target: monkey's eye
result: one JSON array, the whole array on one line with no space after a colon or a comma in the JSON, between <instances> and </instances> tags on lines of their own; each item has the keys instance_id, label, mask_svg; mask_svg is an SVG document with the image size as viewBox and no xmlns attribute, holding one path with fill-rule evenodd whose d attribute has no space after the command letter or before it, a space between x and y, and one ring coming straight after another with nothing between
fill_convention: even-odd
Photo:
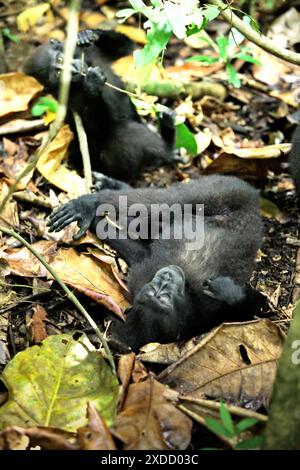
<instances>
[{"instance_id":1,"label":"monkey's eye","mask_svg":"<svg viewBox=\"0 0 300 470\"><path fill-rule=\"evenodd\" d=\"M165 295L161 295L159 299L162 304L168 304L170 303L170 299L169 296Z\"/></svg>"}]
</instances>

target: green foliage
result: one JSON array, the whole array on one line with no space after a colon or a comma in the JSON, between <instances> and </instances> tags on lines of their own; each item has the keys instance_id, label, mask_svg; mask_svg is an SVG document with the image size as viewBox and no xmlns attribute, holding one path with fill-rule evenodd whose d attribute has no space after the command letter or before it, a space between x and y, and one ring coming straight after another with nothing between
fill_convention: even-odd
<instances>
[{"instance_id":1,"label":"green foliage","mask_svg":"<svg viewBox=\"0 0 300 470\"><path fill-rule=\"evenodd\" d=\"M56 101L52 99L45 97L40 97L36 103L32 106L31 111L32 115L36 117L44 114L49 111L55 113L56 113L58 105Z\"/></svg>"},{"instance_id":2,"label":"green foliage","mask_svg":"<svg viewBox=\"0 0 300 470\"><path fill-rule=\"evenodd\" d=\"M214 20L219 14L219 9L215 6L209 4L199 8L197 0L186 0L176 3L171 1L155 0L151 0L149 7L141 0L130 0L131 8L120 10L117 14L121 22L125 21L132 15L136 13L142 13L147 19L144 26L147 30L147 43L144 49L135 53L135 62L137 66L141 68L156 62L165 48L170 38L172 33L180 39L197 33L203 29L209 21Z\"/></svg>"},{"instance_id":3,"label":"green foliage","mask_svg":"<svg viewBox=\"0 0 300 470\"><path fill-rule=\"evenodd\" d=\"M13 42L18 43L19 43L20 39L19 37L11 33L10 29L9 28L5 28L1 29L2 36L5 37Z\"/></svg>"},{"instance_id":4,"label":"green foliage","mask_svg":"<svg viewBox=\"0 0 300 470\"><path fill-rule=\"evenodd\" d=\"M230 413L222 401L221 403L219 412L220 420L216 420L212 418L206 418L205 423L208 429L220 437L224 437L235 442L241 433L257 424L259 420L252 418L246 418L241 420L238 424L234 424ZM259 448L262 443L262 436L255 436L250 438L233 445L233 448L237 450Z\"/></svg>"},{"instance_id":5,"label":"green foliage","mask_svg":"<svg viewBox=\"0 0 300 470\"><path fill-rule=\"evenodd\" d=\"M222 36L218 37L215 42L212 40L210 41L218 57L211 56L197 55L187 59L189 61L204 62L208 64L212 64L218 62L224 63L226 68L227 78L228 82L233 86L237 88L241 87L241 81L236 70L233 66L231 62L236 59L240 59L253 64L257 64L261 63L250 54L247 48L242 48L236 53L236 47L243 41L244 37L238 31L233 28L229 36L228 37Z\"/></svg>"},{"instance_id":6,"label":"green foliage","mask_svg":"<svg viewBox=\"0 0 300 470\"><path fill-rule=\"evenodd\" d=\"M181 123L176 125L176 148L185 148L189 154L193 156L197 155L198 151L197 142L193 134L184 123Z\"/></svg>"},{"instance_id":7,"label":"green foliage","mask_svg":"<svg viewBox=\"0 0 300 470\"><path fill-rule=\"evenodd\" d=\"M198 33L206 27L207 23L216 19L220 13L220 9L214 5L205 5L199 6L198 0L183 0L179 2L174 2L170 0L151 0L148 5L141 0L129 0L131 7L119 11L117 15L122 23L135 13L141 14L147 18L144 26L147 31L147 44L141 51L137 51L134 55L135 59L135 63L140 70L145 69L140 75L139 80L142 81L147 78L153 65L158 61L167 45L172 33L178 38L181 39ZM244 57L239 57L232 52L232 48L237 46L244 38L240 33L233 28L228 39L222 35L217 39L215 44L211 41L218 53L218 58L201 56L196 56L187 60L204 62L212 64L219 61L226 64L227 77L230 84L236 87L240 87L241 83L236 72L231 65L231 61L236 58L241 58L247 62L256 63L254 58L248 54L244 54L242 50L237 54L242 53ZM242 20L255 30L259 31L258 26L254 19L248 15L244 15Z\"/></svg>"},{"instance_id":8,"label":"green foliage","mask_svg":"<svg viewBox=\"0 0 300 470\"><path fill-rule=\"evenodd\" d=\"M162 52L166 46L168 42L171 35L171 31L168 22L162 22L158 24L150 22L150 28L147 34L147 43L145 47L141 50L134 53L135 64L139 67L142 68L150 64L154 64L159 56Z\"/></svg>"}]
</instances>

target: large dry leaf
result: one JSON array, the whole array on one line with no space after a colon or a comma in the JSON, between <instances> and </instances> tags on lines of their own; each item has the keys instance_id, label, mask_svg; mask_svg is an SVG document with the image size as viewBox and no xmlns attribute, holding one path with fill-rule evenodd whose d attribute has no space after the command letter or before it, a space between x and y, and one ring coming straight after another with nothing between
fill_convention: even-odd
<instances>
[{"instance_id":1,"label":"large dry leaf","mask_svg":"<svg viewBox=\"0 0 300 470\"><path fill-rule=\"evenodd\" d=\"M222 398L237 405L244 406L250 403L257 409L260 405L267 405L271 394L276 371L276 365L282 349L283 337L281 330L273 323L266 319L262 320L240 324L224 324L215 329L196 346L178 361L170 366L160 374L159 379L170 386L182 395L187 395L197 398Z\"/></svg>"},{"instance_id":2,"label":"large dry leaf","mask_svg":"<svg viewBox=\"0 0 300 470\"><path fill-rule=\"evenodd\" d=\"M27 110L29 102L43 89L43 86L36 80L32 77L23 75L22 73L17 72L0 75L0 118L11 113L19 112Z\"/></svg>"},{"instance_id":3,"label":"large dry leaf","mask_svg":"<svg viewBox=\"0 0 300 470\"><path fill-rule=\"evenodd\" d=\"M57 254L50 264L65 283L106 306L107 308L123 318L123 312L129 305L119 285L112 275L106 269L102 267L100 262L89 256L84 254L80 254L72 248L62 249L58 250Z\"/></svg>"},{"instance_id":4,"label":"large dry leaf","mask_svg":"<svg viewBox=\"0 0 300 470\"><path fill-rule=\"evenodd\" d=\"M66 158L69 145L73 138L73 134L68 125L64 125L55 138L49 145L43 153L38 161L37 168L42 175L52 184L60 189L69 193L71 197L75 197L85 193L85 186L84 179L75 172L62 165L63 160Z\"/></svg>"},{"instance_id":5,"label":"large dry leaf","mask_svg":"<svg viewBox=\"0 0 300 470\"><path fill-rule=\"evenodd\" d=\"M56 242L43 240L32 245L47 261L66 284L74 288L102 304L122 318L123 318L123 312L129 305L129 304L123 293L124 291L117 280L111 265L97 259L93 256L83 254L79 254L74 248L62 248L58 250ZM27 248L4 248L0 249L0 260L4 261L0 267L0 273L3 275L13 274L26 277L51 277L47 270Z\"/></svg>"},{"instance_id":6,"label":"large dry leaf","mask_svg":"<svg viewBox=\"0 0 300 470\"><path fill-rule=\"evenodd\" d=\"M114 434L124 442L126 450L171 450L175 449L180 450L186 449L190 441L192 424L191 420L175 407L168 399L174 399L174 393L166 387L151 378L143 382L130 385L123 410L117 417L116 422L113 428Z\"/></svg>"}]
</instances>

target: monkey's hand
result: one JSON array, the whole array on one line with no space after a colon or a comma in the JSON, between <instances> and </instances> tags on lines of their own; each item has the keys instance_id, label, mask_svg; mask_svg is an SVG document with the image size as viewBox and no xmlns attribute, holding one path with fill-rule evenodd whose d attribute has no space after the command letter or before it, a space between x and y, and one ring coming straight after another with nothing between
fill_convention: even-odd
<instances>
[{"instance_id":1,"label":"monkey's hand","mask_svg":"<svg viewBox=\"0 0 300 470\"><path fill-rule=\"evenodd\" d=\"M84 81L84 88L87 94L92 97L97 98L101 92L103 86L106 81L106 77L101 68L97 66L98 67L89 67L88 70L87 74Z\"/></svg>"},{"instance_id":2,"label":"monkey's hand","mask_svg":"<svg viewBox=\"0 0 300 470\"><path fill-rule=\"evenodd\" d=\"M84 195L65 204L58 208L55 212L50 215L49 221L47 225L50 227L50 232L56 232L61 230L71 223L75 221L79 224L80 230L73 237L74 240L78 240L90 227L96 214L96 206L94 199L94 195Z\"/></svg>"},{"instance_id":3,"label":"monkey's hand","mask_svg":"<svg viewBox=\"0 0 300 470\"><path fill-rule=\"evenodd\" d=\"M77 38L77 45L80 47L88 47L94 44L99 38L100 37L99 30L86 29L84 30L79 32Z\"/></svg>"},{"instance_id":4,"label":"monkey's hand","mask_svg":"<svg viewBox=\"0 0 300 470\"><path fill-rule=\"evenodd\" d=\"M208 296L218 301L225 303L229 305L233 305L238 303L242 301L245 297L245 292L244 288L237 284L235 282L231 277L220 277L222 276L212 279L208 279L203 282L203 286L204 288L203 293Z\"/></svg>"}]
</instances>

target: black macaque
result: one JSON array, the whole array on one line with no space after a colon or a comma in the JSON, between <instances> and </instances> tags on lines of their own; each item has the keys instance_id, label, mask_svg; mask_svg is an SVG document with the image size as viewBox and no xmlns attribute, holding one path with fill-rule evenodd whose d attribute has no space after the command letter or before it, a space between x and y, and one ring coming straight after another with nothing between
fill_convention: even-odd
<instances>
[{"instance_id":1,"label":"black macaque","mask_svg":"<svg viewBox=\"0 0 300 470\"><path fill-rule=\"evenodd\" d=\"M132 298L132 307L127 310L126 321L113 320L111 327L112 337L136 350L148 342L157 342L164 343L187 339L207 331L225 321L238 321L251 319L264 304L264 296L247 284L253 269L255 255L261 241L261 226L257 191L244 182L234 177L215 175L161 189L146 188L134 189L125 184L122 189L117 190L105 189L96 193L82 196L62 206L50 216L49 226L52 231L58 231L74 221L78 222L80 229L75 238L79 238L89 228L98 231L99 223L107 222L107 227L112 226L106 217L114 217L106 211L109 206L116 209L116 218L113 225L120 227L119 238L109 236L107 241L129 264L129 288ZM149 217L154 204L165 204L171 207L175 202L181 208L188 203L192 206L190 217L195 222L199 204L204 204L204 232L203 243L192 250L186 237L163 239L162 234L171 225L175 229L180 220L176 216L160 220L158 225ZM127 208L138 202L148 210L143 220L153 229L150 238L141 239L131 235L128 228L129 239L121 239L122 225L119 208L121 197L127 196ZM129 211L127 219L135 220Z\"/></svg>"},{"instance_id":2,"label":"black macaque","mask_svg":"<svg viewBox=\"0 0 300 470\"><path fill-rule=\"evenodd\" d=\"M300 205L300 124L298 124L294 132L292 140L292 149L289 156L290 171L291 175L293 178L295 183L297 196L298 198L298 202Z\"/></svg>"},{"instance_id":3,"label":"black macaque","mask_svg":"<svg viewBox=\"0 0 300 470\"><path fill-rule=\"evenodd\" d=\"M72 64L72 78L69 107L81 115L87 135L92 165L92 169L123 181L134 181L144 170L153 169L165 164L174 164L175 160L174 152L175 136L174 113L170 110L160 114L160 134L151 131L141 120L133 104L127 94L106 86L106 82L124 90L124 85L120 78L113 72L110 65L113 60L129 53L132 49L132 42L125 36L114 31L96 30L85 30L78 34L77 47ZM58 88L63 59L63 43L52 39L49 44L40 46L33 55L25 64L24 71L38 79L49 91L56 95Z\"/></svg>"}]
</instances>

